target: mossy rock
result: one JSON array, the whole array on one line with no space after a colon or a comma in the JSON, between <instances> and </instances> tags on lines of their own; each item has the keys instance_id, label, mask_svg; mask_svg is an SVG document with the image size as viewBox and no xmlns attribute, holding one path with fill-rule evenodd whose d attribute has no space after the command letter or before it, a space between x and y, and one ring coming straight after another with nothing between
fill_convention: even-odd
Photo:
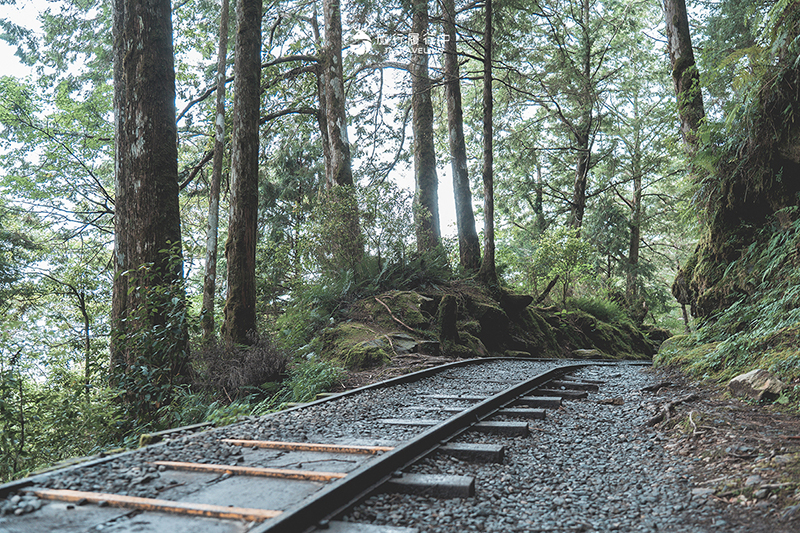
<instances>
[{"instance_id":1,"label":"mossy rock","mask_svg":"<svg viewBox=\"0 0 800 533\"><path fill-rule=\"evenodd\" d=\"M367 368L390 361L390 355L391 347L385 337L378 332L362 324L350 322L344 322L323 331L321 338L323 346L321 355L326 359L339 361L343 366L349 369Z\"/></svg>"},{"instance_id":2,"label":"mossy rock","mask_svg":"<svg viewBox=\"0 0 800 533\"><path fill-rule=\"evenodd\" d=\"M466 332L460 332L458 343L447 341L441 343L441 353L446 356L462 358L488 357L490 352L479 338Z\"/></svg>"},{"instance_id":3,"label":"mossy rock","mask_svg":"<svg viewBox=\"0 0 800 533\"><path fill-rule=\"evenodd\" d=\"M500 307L512 318L523 313L526 308L533 303L534 298L529 295L503 294L500 299Z\"/></svg>"},{"instance_id":4,"label":"mossy rock","mask_svg":"<svg viewBox=\"0 0 800 533\"><path fill-rule=\"evenodd\" d=\"M391 358L387 350L389 342L384 339L375 339L370 341L365 341L352 346L344 353L343 362L346 369L353 370L360 370L391 363Z\"/></svg>"},{"instance_id":5,"label":"mossy rock","mask_svg":"<svg viewBox=\"0 0 800 533\"><path fill-rule=\"evenodd\" d=\"M481 324L476 320L466 320L468 321L458 322L458 331L468 333L474 336L479 336L481 329Z\"/></svg>"},{"instance_id":6,"label":"mossy rock","mask_svg":"<svg viewBox=\"0 0 800 533\"><path fill-rule=\"evenodd\" d=\"M504 357L513 358L528 358L533 357L531 353L527 351L513 350L506 350L503 354Z\"/></svg>"},{"instance_id":7,"label":"mossy rock","mask_svg":"<svg viewBox=\"0 0 800 533\"><path fill-rule=\"evenodd\" d=\"M432 316L422 309L436 309L432 304L433 300L414 291L390 291L372 298L363 300L359 304L369 316L372 322L386 329L396 329L401 321L403 325L414 329L427 330L430 326Z\"/></svg>"},{"instance_id":8,"label":"mossy rock","mask_svg":"<svg viewBox=\"0 0 800 533\"><path fill-rule=\"evenodd\" d=\"M458 306L458 302L454 296L447 294L442 297L438 310L437 321L437 331L440 342L445 342L450 341L458 344L460 340L457 324Z\"/></svg>"},{"instance_id":9,"label":"mossy rock","mask_svg":"<svg viewBox=\"0 0 800 533\"><path fill-rule=\"evenodd\" d=\"M613 358L642 358L652 355L655 351L653 346L636 326L626 321L611 323L603 322L592 315L579 309L558 311L538 310L543 323L550 327L555 338L564 355L570 356L574 350L590 349L596 349Z\"/></svg>"},{"instance_id":10,"label":"mossy rock","mask_svg":"<svg viewBox=\"0 0 800 533\"><path fill-rule=\"evenodd\" d=\"M609 357L601 351L595 348L591 349L577 349L572 351L572 356L577 359L603 359Z\"/></svg>"},{"instance_id":11,"label":"mossy rock","mask_svg":"<svg viewBox=\"0 0 800 533\"><path fill-rule=\"evenodd\" d=\"M657 352L662 343L674 336L672 332L668 329L650 325L643 325L638 329L640 329Z\"/></svg>"},{"instance_id":12,"label":"mossy rock","mask_svg":"<svg viewBox=\"0 0 800 533\"><path fill-rule=\"evenodd\" d=\"M508 331L510 323L509 319L505 312L499 306L490 304L473 302L472 306L472 314L480 322L480 332L478 337L488 350L493 351L498 351L508 339Z\"/></svg>"}]
</instances>

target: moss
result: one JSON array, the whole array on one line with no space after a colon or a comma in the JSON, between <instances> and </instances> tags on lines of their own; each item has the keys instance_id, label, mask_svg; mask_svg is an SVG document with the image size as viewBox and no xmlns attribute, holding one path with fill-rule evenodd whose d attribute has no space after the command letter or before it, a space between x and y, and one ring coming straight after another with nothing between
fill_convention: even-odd
<instances>
[{"instance_id":1,"label":"moss","mask_svg":"<svg viewBox=\"0 0 800 533\"><path fill-rule=\"evenodd\" d=\"M480 333L481 329L480 323L476 320L466 320L468 321L459 322L458 327L459 331L465 332L477 337Z\"/></svg>"},{"instance_id":2,"label":"moss","mask_svg":"<svg viewBox=\"0 0 800 533\"><path fill-rule=\"evenodd\" d=\"M430 309L434 308L431 304L432 299L413 291L391 291L375 297L362 300L358 303L360 314L366 314L370 321L387 330L409 327L416 330L426 330L430 327L431 315L424 311L423 308Z\"/></svg>"},{"instance_id":3,"label":"moss","mask_svg":"<svg viewBox=\"0 0 800 533\"><path fill-rule=\"evenodd\" d=\"M364 325L356 323L345 322L325 330L320 337L322 341L322 355L325 359L337 361L343 366L352 370L376 366L390 361L388 350L390 345L383 335Z\"/></svg>"},{"instance_id":4,"label":"moss","mask_svg":"<svg viewBox=\"0 0 800 533\"><path fill-rule=\"evenodd\" d=\"M480 339L466 332L461 332L459 342L449 341L445 341L441 343L442 354L451 357L465 358L488 357L490 353Z\"/></svg>"},{"instance_id":5,"label":"moss","mask_svg":"<svg viewBox=\"0 0 800 533\"><path fill-rule=\"evenodd\" d=\"M696 361L705 359L718 348L719 342L697 344L692 336L686 335L677 335L663 342L658 352L653 360L656 366L677 365L683 366Z\"/></svg>"},{"instance_id":6,"label":"moss","mask_svg":"<svg viewBox=\"0 0 800 533\"><path fill-rule=\"evenodd\" d=\"M391 358L385 348L388 345L377 340L365 341L352 346L344 353L343 363L345 367L350 370L358 370L370 368L381 365L391 363Z\"/></svg>"}]
</instances>

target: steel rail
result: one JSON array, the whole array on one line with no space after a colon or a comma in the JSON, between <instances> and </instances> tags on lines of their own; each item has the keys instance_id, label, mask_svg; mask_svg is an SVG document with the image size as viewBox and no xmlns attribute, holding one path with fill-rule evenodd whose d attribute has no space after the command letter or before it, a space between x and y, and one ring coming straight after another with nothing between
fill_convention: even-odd
<instances>
[{"instance_id":1,"label":"steel rail","mask_svg":"<svg viewBox=\"0 0 800 533\"><path fill-rule=\"evenodd\" d=\"M515 385L438 424L412 439L351 472L346 477L327 486L305 500L289 508L279 515L251 529L248 533L306 533L314 530L320 524L335 517L363 500L397 472L428 455L443 443L461 434L475 424L534 389L560 377L590 364L585 363L558 367Z\"/></svg>"},{"instance_id":2,"label":"steel rail","mask_svg":"<svg viewBox=\"0 0 800 533\"><path fill-rule=\"evenodd\" d=\"M455 361L417 371L327 396L323 398L264 415L260 418L280 415L337 400L341 398L358 394L362 392L421 380L425 378L450 369L483 364L488 362L513 360L520 361L562 361L558 359L534 358L498 357L488 357ZM134 454L140 451L142 447L121 452L108 454L103 452L95 456L76 458L79 462L61 467L55 466L40 472L35 472L27 477L0 484L0 499L4 498L10 493L44 481L52 476L79 469L103 464L114 459ZM158 436L195 429L209 424L202 423L170 429L158 432ZM146 446L163 446L165 442L155 442ZM221 426L210 430L220 430L226 426ZM152 436L157 434L148 434Z\"/></svg>"},{"instance_id":3,"label":"steel rail","mask_svg":"<svg viewBox=\"0 0 800 533\"><path fill-rule=\"evenodd\" d=\"M417 381L444 371L451 369L499 361L523 361L552 362L565 361L561 359L528 357L487 357L462 360L435 366L345 391L333 394L324 398L265 415L263 417L282 415L294 411L325 403L366 391ZM63 473L106 463L112 460L137 453L142 448L138 448L116 453L109 453L103 452L95 456L76 458L79 462L64 466L54 466L38 472L33 473L27 477L0 484L0 499L4 498L10 493L44 481L49 478ZM579 366L613 364L640 364L651 365L652 361L586 360ZM182 431L191 430L208 424L202 423L160 431L159 436ZM165 442L156 442L145 447L152 447L163 446ZM221 430L223 426L211 430Z\"/></svg>"}]
</instances>

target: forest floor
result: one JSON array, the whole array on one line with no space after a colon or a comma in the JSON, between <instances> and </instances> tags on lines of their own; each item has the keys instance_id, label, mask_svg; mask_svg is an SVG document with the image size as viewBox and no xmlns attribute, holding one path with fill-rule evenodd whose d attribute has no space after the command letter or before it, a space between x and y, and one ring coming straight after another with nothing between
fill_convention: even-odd
<instances>
[{"instance_id":1,"label":"forest floor","mask_svg":"<svg viewBox=\"0 0 800 533\"><path fill-rule=\"evenodd\" d=\"M342 383L342 387L333 392L338 392L363 386L382 381L435 366L457 361L457 358L411 353L413 354L394 355L390 364L364 370L348 371L346 380Z\"/></svg>"},{"instance_id":2,"label":"forest floor","mask_svg":"<svg viewBox=\"0 0 800 533\"><path fill-rule=\"evenodd\" d=\"M760 405L729 397L722 385L696 382L676 369L651 369L654 380L665 385L652 393L651 404L661 407L676 401L668 419L657 424L654 429L642 427L641 432L657 431L661 435L663 448L680 458L681 462L691 461L690 469L696 497L703 497L725 518L712 528L717 531L742 530L754 533L771 533L800 530L800 415L777 405ZM392 360L392 365L350 373L344 385L348 388L361 386L432 366L452 362L449 358L412 354ZM697 516L698 524L704 520L702 513Z\"/></svg>"},{"instance_id":3,"label":"forest floor","mask_svg":"<svg viewBox=\"0 0 800 533\"><path fill-rule=\"evenodd\" d=\"M671 418L655 427L664 437L664 448L675 454L691 460L694 491L698 496L706 495L714 506L724 514L727 524L719 524L718 530L741 529L755 533L771 533L800 530L800 415L776 404L769 405L747 402L731 397L720 384L699 383L674 369L654 369L655 378L671 384L655 392L662 405L695 394L696 399L676 405Z\"/></svg>"}]
</instances>

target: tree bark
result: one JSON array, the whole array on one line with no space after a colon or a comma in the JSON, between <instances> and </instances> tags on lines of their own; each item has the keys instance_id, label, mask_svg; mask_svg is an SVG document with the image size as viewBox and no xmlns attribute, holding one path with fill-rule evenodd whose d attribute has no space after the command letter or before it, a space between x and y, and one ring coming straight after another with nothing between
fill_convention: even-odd
<instances>
[{"instance_id":1,"label":"tree bark","mask_svg":"<svg viewBox=\"0 0 800 533\"><path fill-rule=\"evenodd\" d=\"M580 72L583 89L579 105L583 106L579 121L573 129L575 148L577 152L575 178L568 225L578 230L578 236L582 227L586 206L586 192L591 161L592 131L594 117L593 112L596 97L593 85L592 74L592 36L590 32L590 5L589 0L582 0L581 5L580 43L582 48L581 53Z\"/></svg>"},{"instance_id":2,"label":"tree bark","mask_svg":"<svg viewBox=\"0 0 800 533\"><path fill-rule=\"evenodd\" d=\"M228 343L246 345L252 343L256 329L256 284L255 280L258 196L259 115L260 105L261 0L238 0L237 11L237 29L235 45L236 54L234 68L234 113L231 166L231 188L228 239L226 245L227 271L227 299L224 312L225 322L223 329L225 339Z\"/></svg>"},{"instance_id":3,"label":"tree bark","mask_svg":"<svg viewBox=\"0 0 800 533\"><path fill-rule=\"evenodd\" d=\"M495 261L494 216L493 163L493 111L492 88L492 46L493 42L492 29L493 11L492 0L485 0L485 23L483 47L484 51L483 68L483 157L482 174L484 198L484 238L483 257L478 277L490 287L494 287L498 284Z\"/></svg>"},{"instance_id":4,"label":"tree bark","mask_svg":"<svg viewBox=\"0 0 800 533\"><path fill-rule=\"evenodd\" d=\"M455 23L455 0L444 0L443 6L444 30L446 38L444 52L445 97L447 102L449 143L458 235L460 265L466 271L478 272L481 260L479 239L477 235L468 173L466 148L463 127L463 115L460 80L460 70L457 52L457 35Z\"/></svg>"},{"instance_id":5,"label":"tree bark","mask_svg":"<svg viewBox=\"0 0 800 533\"><path fill-rule=\"evenodd\" d=\"M697 131L702 120L705 116L699 74L694 57L689 28L688 15L685 0L664 0L664 13L665 17L668 49L672 70L672 74L677 101L678 112L681 120L681 131L685 147L689 153L693 153L697 150L698 142Z\"/></svg>"},{"instance_id":6,"label":"tree bark","mask_svg":"<svg viewBox=\"0 0 800 533\"><path fill-rule=\"evenodd\" d=\"M339 0L323 0L323 14L325 34L325 44L322 55L327 134L330 153L330 163L326 168L326 179L328 188L338 185L343 186L353 186L350 149L347 134L347 118L343 77L341 9Z\"/></svg>"},{"instance_id":7,"label":"tree bark","mask_svg":"<svg viewBox=\"0 0 800 533\"><path fill-rule=\"evenodd\" d=\"M634 189L631 207L630 230L630 235L626 281L626 299L630 309L637 309L639 302L639 291L638 272L641 238L642 208L642 177L641 172L634 172L633 181Z\"/></svg>"},{"instance_id":8,"label":"tree bark","mask_svg":"<svg viewBox=\"0 0 800 533\"><path fill-rule=\"evenodd\" d=\"M541 236L547 228L547 224L545 218L543 204L544 188L543 183L542 168L537 158L536 167L535 200L534 203L534 212L536 216L536 226L537 234Z\"/></svg>"},{"instance_id":9,"label":"tree bark","mask_svg":"<svg viewBox=\"0 0 800 533\"><path fill-rule=\"evenodd\" d=\"M412 0L412 49L410 69L412 84L412 123L414 142L415 192L414 207L415 228L418 252L433 251L440 243L440 227L438 203L438 180L436 172L436 161L433 132L433 109L431 99L431 84L428 74L428 49L427 45L429 24L427 0Z\"/></svg>"},{"instance_id":10,"label":"tree bark","mask_svg":"<svg viewBox=\"0 0 800 533\"><path fill-rule=\"evenodd\" d=\"M177 379L184 372L187 359L187 339L185 322L180 316L183 303L181 232L178 197L177 132L175 117L175 86L170 0L113 0L115 147L115 237L113 258L115 274L113 285L111 320L112 333L110 346L112 371L124 373L143 357L150 363L168 367L169 379ZM153 361L152 347L140 342L129 342L132 336L146 334L169 320L173 321L165 333L171 338L156 340L169 348L162 351L165 361ZM175 307L173 297L181 302Z\"/></svg>"},{"instance_id":11,"label":"tree bark","mask_svg":"<svg viewBox=\"0 0 800 533\"><path fill-rule=\"evenodd\" d=\"M577 156L575 176L572 199L570 206L570 213L568 225L580 231L585 213L586 205L586 191L591 160L590 134L584 127L582 131L575 136L576 144Z\"/></svg>"},{"instance_id":12,"label":"tree bark","mask_svg":"<svg viewBox=\"0 0 800 533\"><path fill-rule=\"evenodd\" d=\"M330 181L328 178L328 169L332 167L330 142L328 137L326 83L327 78L326 73L327 65L325 59L326 53L322 46L322 41L318 23L318 14L316 1L314 2L311 23L313 33L318 49L323 51L320 55L321 60L316 63L315 73L318 102L318 107L316 116L321 137L326 174L326 186L330 186Z\"/></svg>"},{"instance_id":13,"label":"tree bark","mask_svg":"<svg viewBox=\"0 0 800 533\"><path fill-rule=\"evenodd\" d=\"M215 140L212 176L209 194L209 203L205 268L201 322L204 343L212 342L216 338L214 313L215 309L219 215L219 199L225 147L225 108L226 72L229 7L229 0L222 0L219 35L217 77L215 132Z\"/></svg>"},{"instance_id":14,"label":"tree bark","mask_svg":"<svg viewBox=\"0 0 800 533\"><path fill-rule=\"evenodd\" d=\"M324 200L337 215L337 220L326 228L329 233L326 237L331 239L330 253L332 261L329 265L336 270L353 269L361 262L364 252L364 241L360 225L358 206L355 195L351 164L351 156L347 133L348 120L343 79L341 8L339 0L323 0L323 13L325 41L321 56L325 118L318 122L326 127L328 148L326 154L326 185L328 192Z\"/></svg>"}]
</instances>

